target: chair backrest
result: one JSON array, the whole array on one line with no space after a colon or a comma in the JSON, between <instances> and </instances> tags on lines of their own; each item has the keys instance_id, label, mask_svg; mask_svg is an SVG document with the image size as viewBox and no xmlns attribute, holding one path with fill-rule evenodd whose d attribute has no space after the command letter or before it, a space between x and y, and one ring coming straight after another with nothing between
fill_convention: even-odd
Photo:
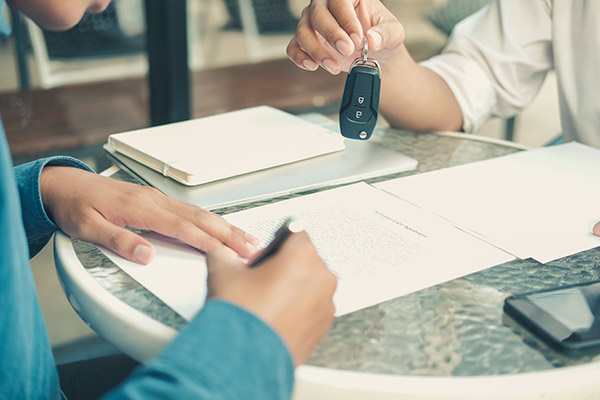
<instances>
[{"instance_id":1,"label":"chair backrest","mask_svg":"<svg viewBox=\"0 0 600 400\"><path fill-rule=\"evenodd\" d=\"M125 35L119 22L116 7L111 5L104 12L97 14L85 14L80 22L75 26L67 31L61 32L43 30L48 55L50 59L63 59L118 56L125 54L142 54L145 50L145 39L142 33L132 36Z\"/></svg>"},{"instance_id":2,"label":"chair backrest","mask_svg":"<svg viewBox=\"0 0 600 400\"><path fill-rule=\"evenodd\" d=\"M111 6L104 13L85 15L80 23L68 31L62 32L52 32L41 30L32 20L27 20L27 25L37 69L40 87L50 88L62 85L85 82L139 76L145 74L147 70L147 64L144 56L145 52L145 37L143 33L131 36L124 33L119 24L116 7ZM114 60L119 57L119 61Z\"/></svg>"}]
</instances>

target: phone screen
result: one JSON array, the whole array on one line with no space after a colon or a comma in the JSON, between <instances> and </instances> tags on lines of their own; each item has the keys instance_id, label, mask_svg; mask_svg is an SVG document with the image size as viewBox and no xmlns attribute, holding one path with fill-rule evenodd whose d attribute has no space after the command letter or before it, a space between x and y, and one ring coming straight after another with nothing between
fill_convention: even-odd
<instances>
[{"instance_id":1,"label":"phone screen","mask_svg":"<svg viewBox=\"0 0 600 400\"><path fill-rule=\"evenodd\" d=\"M518 295L507 298L505 302L505 311L535 333L561 348L568 350L575 350L600 345L600 281L556 289Z\"/></svg>"}]
</instances>

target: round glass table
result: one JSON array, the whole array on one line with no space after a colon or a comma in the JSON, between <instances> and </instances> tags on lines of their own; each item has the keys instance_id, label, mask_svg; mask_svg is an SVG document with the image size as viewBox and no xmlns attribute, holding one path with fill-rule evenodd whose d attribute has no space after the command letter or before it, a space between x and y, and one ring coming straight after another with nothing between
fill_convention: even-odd
<instances>
[{"instance_id":1,"label":"round glass table","mask_svg":"<svg viewBox=\"0 0 600 400\"><path fill-rule=\"evenodd\" d=\"M298 368L294 399L555 399L600 398L600 356L595 354L572 356L555 351L522 328L502 312L503 294L524 292L600 279L600 247L544 264L531 259L513 261L404 296L337 318L332 328L306 364ZM126 354L143 361L158 353L165 344L175 336L185 320L110 261L92 244L74 240L60 233L55 238L55 255L58 272L69 300L81 317L102 336ZM418 168L412 171L370 179L365 182L372 183L509 154L524 149L512 143L457 133L419 133L385 129L377 131L374 140L418 160ZM298 194L222 209L217 212L225 214L302 194ZM104 173L116 179L135 181L130 175L114 167Z\"/></svg>"}]
</instances>

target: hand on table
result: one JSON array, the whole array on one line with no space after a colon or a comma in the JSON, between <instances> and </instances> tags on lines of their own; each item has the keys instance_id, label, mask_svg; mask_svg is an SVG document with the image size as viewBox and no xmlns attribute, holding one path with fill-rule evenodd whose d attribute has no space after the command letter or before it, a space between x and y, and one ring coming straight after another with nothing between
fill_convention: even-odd
<instances>
[{"instance_id":1,"label":"hand on table","mask_svg":"<svg viewBox=\"0 0 600 400\"><path fill-rule=\"evenodd\" d=\"M335 309L332 299L337 283L337 278L328 269L317 253L305 232L292 234L275 254L267 259L256 268L249 269L233 251L223 247L217 248L208 252L208 297L217 297L235 304L249 311L261 319L277 332L287 346L296 366L304 362L331 326Z\"/></svg>"},{"instance_id":2,"label":"hand on table","mask_svg":"<svg viewBox=\"0 0 600 400\"><path fill-rule=\"evenodd\" d=\"M231 225L221 217L200 208L169 198L153 188L119 181L91 173L77 168L49 166L43 169L40 179L40 190L44 206L48 214L61 230L73 237L105 246L127 259L143 264L149 263L155 254L151 244L140 236L124 227L129 227L155 231L164 235L178 239L200 250L207 251L222 247L229 247L243 257L252 257L257 250L258 239Z\"/></svg>"},{"instance_id":3,"label":"hand on table","mask_svg":"<svg viewBox=\"0 0 600 400\"><path fill-rule=\"evenodd\" d=\"M600 222L598 222L594 225L593 230L593 234L600 237Z\"/></svg>"},{"instance_id":4,"label":"hand on table","mask_svg":"<svg viewBox=\"0 0 600 400\"><path fill-rule=\"evenodd\" d=\"M358 58L363 45L363 36L365 32L368 38L369 56L378 60L386 59L398 53L404 40L404 30L401 24L391 12L385 8L379 0L312 0L310 5L304 9L295 34L287 48L287 55L296 65L306 70L314 71L320 65L333 74L338 74L343 70L348 72L351 62Z\"/></svg>"}]
</instances>

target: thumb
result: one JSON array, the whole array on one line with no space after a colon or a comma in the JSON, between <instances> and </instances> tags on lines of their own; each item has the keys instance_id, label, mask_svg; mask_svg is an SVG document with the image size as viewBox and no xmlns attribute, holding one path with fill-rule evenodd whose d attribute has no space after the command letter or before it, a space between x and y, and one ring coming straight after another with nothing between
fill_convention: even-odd
<instances>
[{"instance_id":1,"label":"thumb","mask_svg":"<svg viewBox=\"0 0 600 400\"><path fill-rule=\"evenodd\" d=\"M403 27L398 21L388 21L377 25L371 28L367 31L367 35L369 43L369 50L378 51L384 49L389 50L393 50L399 47L404 42L405 34Z\"/></svg>"},{"instance_id":2,"label":"thumb","mask_svg":"<svg viewBox=\"0 0 600 400\"><path fill-rule=\"evenodd\" d=\"M599 222L595 224L593 228L593 234L596 236L600 236L600 222Z\"/></svg>"},{"instance_id":3,"label":"thumb","mask_svg":"<svg viewBox=\"0 0 600 400\"><path fill-rule=\"evenodd\" d=\"M207 262L208 276L207 280L208 290L208 297L218 296L221 291L226 285L242 273L246 271L247 267L235 252L231 249L225 246L220 246L210 250L207 254Z\"/></svg>"}]
</instances>

